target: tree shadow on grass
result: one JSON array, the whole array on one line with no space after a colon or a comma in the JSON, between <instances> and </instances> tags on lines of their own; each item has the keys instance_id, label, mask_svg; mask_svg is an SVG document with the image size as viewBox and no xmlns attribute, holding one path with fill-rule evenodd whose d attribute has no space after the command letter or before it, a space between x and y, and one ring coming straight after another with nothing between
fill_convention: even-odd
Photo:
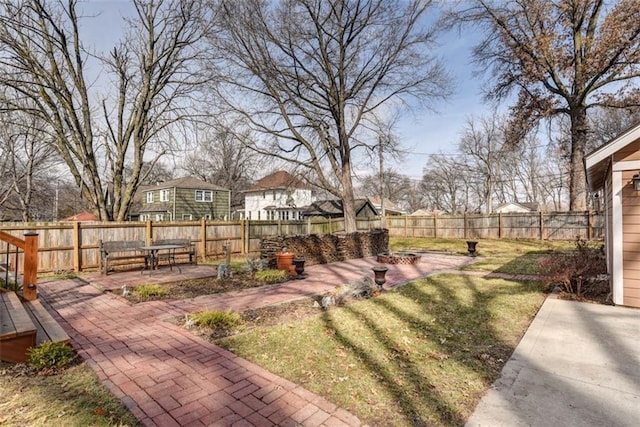
<instances>
[{"instance_id":1,"label":"tree shadow on grass","mask_svg":"<svg viewBox=\"0 0 640 427\"><path fill-rule=\"evenodd\" d=\"M404 297L390 298L383 296L369 301L375 306L375 310L365 310L368 305L352 304L342 309L356 318L378 345L382 346L381 354L375 354L349 330L344 330L332 320L331 310L323 315L324 326L332 332L332 336L338 343L357 357L399 408L400 415L407 425L463 425L484 391L497 377L502 366L514 349L516 344L503 339L503 334L492 325L496 315L490 308L491 302L501 294L527 293L531 290L527 285L506 283L488 290L479 289L473 277L455 276L467 296L463 299L459 296L460 288L455 290L437 277L408 285L398 292ZM454 372L440 371L443 376L456 375L456 369L471 373L474 381L482 381L481 391L472 391L463 404L452 398L450 390L443 386L443 379L437 377L438 373L429 375L423 363L425 359L432 360L436 370L447 364ZM386 315L396 328L403 328L417 345L403 350L403 345L393 333L388 330L389 325L379 323ZM423 342L415 337L425 337ZM403 298L408 303L402 306ZM429 354L415 354L423 351Z\"/></svg>"}]
</instances>

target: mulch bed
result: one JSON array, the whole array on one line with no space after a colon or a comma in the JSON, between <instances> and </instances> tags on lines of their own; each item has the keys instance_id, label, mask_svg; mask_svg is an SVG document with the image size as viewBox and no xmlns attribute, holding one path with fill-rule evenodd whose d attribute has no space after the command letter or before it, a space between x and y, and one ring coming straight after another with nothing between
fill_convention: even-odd
<instances>
[{"instance_id":1,"label":"mulch bed","mask_svg":"<svg viewBox=\"0 0 640 427\"><path fill-rule=\"evenodd\" d=\"M194 298L200 296L241 290L256 287L265 286L266 283L255 279L251 273L235 273L230 277L226 277L221 279L211 278L194 279L170 283L162 284L161 287L167 291L166 295L147 297L138 297L132 292L124 298L133 303L139 303L148 301L159 300L185 299ZM121 294L121 290L113 290L112 293L117 294Z\"/></svg>"}]
</instances>

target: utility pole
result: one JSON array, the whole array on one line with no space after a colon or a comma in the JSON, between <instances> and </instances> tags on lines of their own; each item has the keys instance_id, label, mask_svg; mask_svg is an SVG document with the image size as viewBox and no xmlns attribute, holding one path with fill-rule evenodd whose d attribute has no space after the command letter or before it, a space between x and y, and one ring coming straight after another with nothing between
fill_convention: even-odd
<instances>
[{"instance_id":1,"label":"utility pole","mask_svg":"<svg viewBox=\"0 0 640 427\"><path fill-rule=\"evenodd\" d=\"M384 197L384 180L383 157L383 143L382 138L379 138L379 173L380 193L381 215L381 227L382 229L386 228L385 214Z\"/></svg>"}]
</instances>

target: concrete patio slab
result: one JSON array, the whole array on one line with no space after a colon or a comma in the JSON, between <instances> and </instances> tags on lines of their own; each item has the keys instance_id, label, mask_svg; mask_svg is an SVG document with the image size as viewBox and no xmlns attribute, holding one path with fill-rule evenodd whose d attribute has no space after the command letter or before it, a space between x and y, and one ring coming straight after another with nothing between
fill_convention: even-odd
<instances>
[{"instance_id":1,"label":"concrete patio slab","mask_svg":"<svg viewBox=\"0 0 640 427\"><path fill-rule=\"evenodd\" d=\"M640 310L636 309L575 302L549 297L545 302L511 357L503 369L500 377L481 401L467 423L467 427L482 426L582 426L637 426L640 421Z\"/></svg>"}]
</instances>

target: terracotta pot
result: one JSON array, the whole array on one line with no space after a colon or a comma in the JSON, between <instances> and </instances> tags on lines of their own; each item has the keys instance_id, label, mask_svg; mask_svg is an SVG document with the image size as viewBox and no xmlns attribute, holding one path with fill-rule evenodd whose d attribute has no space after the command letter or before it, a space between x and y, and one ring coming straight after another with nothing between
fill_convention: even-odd
<instances>
[{"instance_id":1,"label":"terracotta pot","mask_svg":"<svg viewBox=\"0 0 640 427\"><path fill-rule=\"evenodd\" d=\"M277 270L284 270L291 271L293 267L293 259L295 254L287 252L283 253L277 253L276 258Z\"/></svg>"}]
</instances>

